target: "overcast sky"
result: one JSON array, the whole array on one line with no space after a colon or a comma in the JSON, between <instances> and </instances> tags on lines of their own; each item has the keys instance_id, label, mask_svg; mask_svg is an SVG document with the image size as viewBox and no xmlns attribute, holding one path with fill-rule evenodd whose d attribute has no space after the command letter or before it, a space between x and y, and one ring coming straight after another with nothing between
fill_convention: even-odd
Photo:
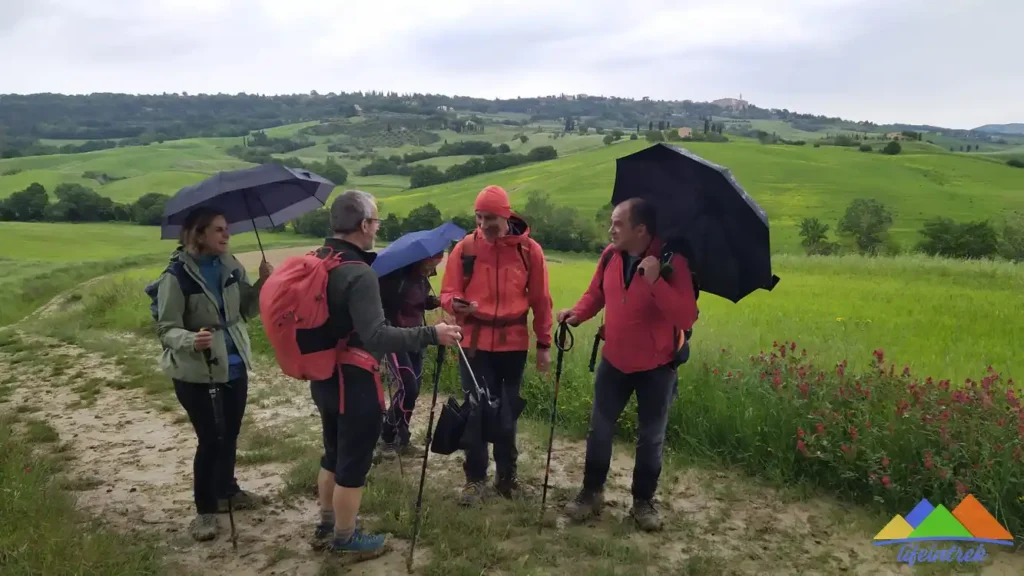
<instances>
[{"instance_id":1,"label":"overcast sky","mask_svg":"<svg viewBox=\"0 0 1024 576\"><path fill-rule=\"evenodd\" d=\"M698 100L742 96L756 105L877 122L926 123L966 129L987 123L1024 122L1024 0L745 0L46 0L0 0L0 93L179 92L278 93L385 90L455 94L492 98L570 93Z\"/></svg>"}]
</instances>

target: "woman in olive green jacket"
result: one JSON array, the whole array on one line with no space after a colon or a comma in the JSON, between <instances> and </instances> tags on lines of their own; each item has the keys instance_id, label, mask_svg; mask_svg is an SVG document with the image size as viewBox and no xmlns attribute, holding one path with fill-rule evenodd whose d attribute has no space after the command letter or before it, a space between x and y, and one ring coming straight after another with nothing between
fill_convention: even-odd
<instances>
[{"instance_id":1,"label":"woman in olive green jacket","mask_svg":"<svg viewBox=\"0 0 1024 576\"><path fill-rule=\"evenodd\" d=\"M234 474L237 440L246 404L251 353L246 320L259 314L259 292L273 268L265 261L260 264L260 279L252 286L244 267L227 251L230 235L223 213L201 207L189 214L183 223L180 248L172 255L170 265L158 281L157 326L163 349L160 365L173 381L177 398L185 409L197 435L198 445L194 461L193 486L197 515L188 529L196 541L216 538L219 527L215 514L226 510L227 498L231 495L233 506L240 509L255 507L260 499L239 489ZM219 441L210 389L212 381L223 400L224 438Z\"/></svg>"}]
</instances>

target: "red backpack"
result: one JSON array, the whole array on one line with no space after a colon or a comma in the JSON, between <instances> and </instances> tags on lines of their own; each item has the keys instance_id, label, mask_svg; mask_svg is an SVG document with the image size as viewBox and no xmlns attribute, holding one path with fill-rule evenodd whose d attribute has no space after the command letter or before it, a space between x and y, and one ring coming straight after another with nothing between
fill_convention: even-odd
<instances>
[{"instance_id":1,"label":"red backpack","mask_svg":"<svg viewBox=\"0 0 1024 576\"><path fill-rule=\"evenodd\" d=\"M345 340L339 341L328 322L329 316L327 293L328 273L341 264L366 264L360 260L346 260L343 254L324 247L301 256L287 258L265 282L260 292L260 308L264 329L282 372L290 377L303 380L325 380L331 378L339 362L339 348L345 348Z\"/></svg>"}]
</instances>

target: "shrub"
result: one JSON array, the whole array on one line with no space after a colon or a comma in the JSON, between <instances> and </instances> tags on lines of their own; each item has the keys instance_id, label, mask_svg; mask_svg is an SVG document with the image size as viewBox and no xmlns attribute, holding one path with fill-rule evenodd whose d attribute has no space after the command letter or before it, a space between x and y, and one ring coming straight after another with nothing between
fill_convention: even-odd
<instances>
[{"instance_id":1,"label":"shrub","mask_svg":"<svg viewBox=\"0 0 1024 576\"><path fill-rule=\"evenodd\" d=\"M633 141L638 140L638 137L636 133L632 133L631 135L630 133L630 140Z\"/></svg>"},{"instance_id":2,"label":"shrub","mask_svg":"<svg viewBox=\"0 0 1024 576\"><path fill-rule=\"evenodd\" d=\"M944 217L936 217L925 222L919 233L925 238L918 244L918 249L927 254L955 258L969 259L990 258L996 255L999 249L999 239L996 229L987 221L960 223Z\"/></svg>"},{"instance_id":3,"label":"shrub","mask_svg":"<svg viewBox=\"0 0 1024 576\"><path fill-rule=\"evenodd\" d=\"M1014 158L1007 161L1007 164L1012 167L1019 168L1024 168L1024 160L1018 159L1019 158Z\"/></svg>"},{"instance_id":4,"label":"shrub","mask_svg":"<svg viewBox=\"0 0 1024 576\"><path fill-rule=\"evenodd\" d=\"M967 493L975 495L1013 533L1024 531L1024 502L1019 497L1023 452L1020 436L1024 431L1024 414L1019 401L1021 392L990 366L979 382L972 379L957 387L949 381L915 377L909 367L887 362L883 350L875 350L873 362L859 374L844 361L834 366L819 366L793 342L774 343L772 351L745 359L733 358L725 350L715 367L680 381L679 395L688 401L672 407L667 443L685 442L690 451L784 482L804 482L865 504L878 503L890 514L907 512L924 496L951 507Z\"/></svg>"},{"instance_id":5,"label":"shrub","mask_svg":"<svg viewBox=\"0 0 1024 576\"><path fill-rule=\"evenodd\" d=\"M873 149L871 145L867 144L864 144L860 145L859 150L862 152L871 152Z\"/></svg>"},{"instance_id":6,"label":"shrub","mask_svg":"<svg viewBox=\"0 0 1024 576\"><path fill-rule=\"evenodd\" d=\"M895 155L899 154L903 150L899 142L895 140L891 140L882 150L882 153L889 155Z\"/></svg>"},{"instance_id":7,"label":"shrub","mask_svg":"<svg viewBox=\"0 0 1024 576\"><path fill-rule=\"evenodd\" d=\"M848 206L837 228L837 232L849 242L853 244L860 254L876 255L884 249L889 241L888 236L888 231L893 222L893 217L890 211L880 202L874 199L865 199L861 198L853 200Z\"/></svg>"}]
</instances>

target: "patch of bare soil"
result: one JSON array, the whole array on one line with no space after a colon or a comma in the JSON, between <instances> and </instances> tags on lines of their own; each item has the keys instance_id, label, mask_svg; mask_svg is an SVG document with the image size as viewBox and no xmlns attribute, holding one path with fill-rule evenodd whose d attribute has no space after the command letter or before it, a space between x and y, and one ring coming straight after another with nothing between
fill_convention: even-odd
<instances>
[{"instance_id":1,"label":"patch of bare soil","mask_svg":"<svg viewBox=\"0 0 1024 576\"><path fill-rule=\"evenodd\" d=\"M227 514L220 517L221 533L214 542L197 543L188 536L187 527L194 514L190 476L196 440L182 409L161 412L143 392L104 386L90 406L79 402L75 387L81 378L97 378L116 383L121 376L115 363L75 347L24 335L38 347L35 362L15 362L12 354L0 352L0 373L13 375L11 404L31 406L57 430L62 441L70 444L72 482L77 481L79 506L123 529L143 527L162 536L174 574L311 575L338 573L376 575L404 573L409 541L392 539L392 550L380 559L344 567L308 546L318 509L312 491L289 497L285 490L289 465L279 460L239 464L236 474L242 487L271 499L262 510L234 512L239 549L231 549ZM910 574L912 570L895 562L895 548L871 546L873 532L856 523L857 511L823 499L795 501L726 472L691 469L665 469L659 493L665 531L647 535L633 530L627 516L631 504L632 446L616 446L606 494L606 512L591 524L591 529L619 535L645 553L647 573L728 574ZM251 373L250 398L242 436L264 435L314 446L319 442L319 422L306 385L280 376L272 364ZM555 517L580 486L586 444L557 437L552 455L548 510ZM527 485L530 501L540 504L548 428L524 422L519 443L521 480ZM427 491L456 494L462 482L461 455L446 457L430 454ZM1024 558L991 550L993 561L981 574L1024 574ZM404 459L404 501L415 502L421 459ZM425 382L413 423L420 447L429 413L429 384ZM48 364L69 360L78 370L55 376ZM564 518L539 538L569 536ZM370 474L397 474L397 465L388 458ZM417 566L422 567L432 555L422 542L417 545ZM514 572L516 566L504 566L500 573ZM466 512L486 515L486 509ZM438 412L445 398L438 397Z\"/></svg>"}]
</instances>

